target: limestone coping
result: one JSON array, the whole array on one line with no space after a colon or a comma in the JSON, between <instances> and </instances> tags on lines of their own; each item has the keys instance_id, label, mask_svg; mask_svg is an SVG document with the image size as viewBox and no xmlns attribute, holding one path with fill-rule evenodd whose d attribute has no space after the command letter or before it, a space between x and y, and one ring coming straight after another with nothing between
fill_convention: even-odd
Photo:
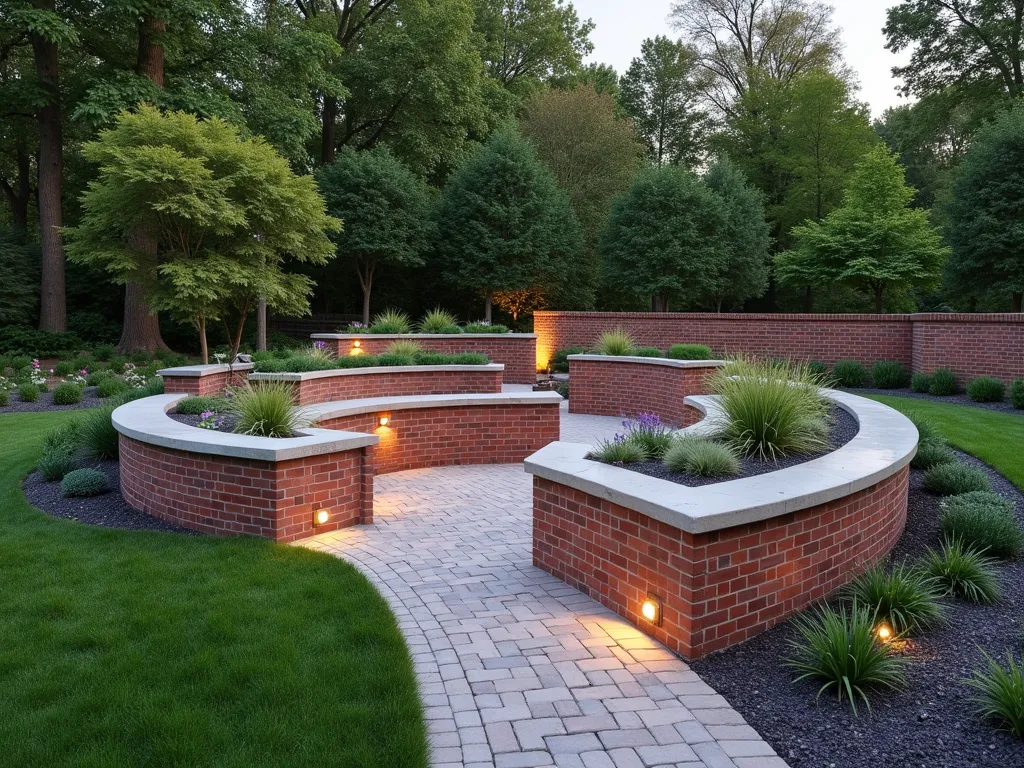
<instances>
[{"instance_id":1,"label":"limestone coping","mask_svg":"<svg viewBox=\"0 0 1024 768\"><path fill-rule=\"evenodd\" d=\"M596 354L577 354L567 356L568 361L585 361L623 363L637 363L679 368L698 368L723 367L729 363L723 360L681 360L677 359L639 356L619 356Z\"/></svg>"},{"instance_id":2,"label":"limestone coping","mask_svg":"<svg viewBox=\"0 0 1024 768\"><path fill-rule=\"evenodd\" d=\"M559 405L564 398L556 392L522 392L512 392L397 396L380 397L332 401L305 406L304 411L319 421L363 414L418 409L487 406L542 405Z\"/></svg>"},{"instance_id":3,"label":"limestone coping","mask_svg":"<svg viewBox=\"0 0 1024 768\"><path fill-rule=\"evenodd\" d=\"M161 369L156 372L158 376L189 377L202 377L215 374L250 371L255 367L252 363L237 363L232 365L216 364L185 366Z\"/></svg>"},{"instance_id":4,"label":"limestone coping","mask_svg":"<svg viewBox=\"0 0 1024 768\"><path fill-rule=\"evenodd\" d=\"M844 392L823 390L827 397L855 417L860 427L857 435L845 445L816 459L768 473L697 487L686 486L585 458L593 446L555 441L524 460L527 473L570 487L636 511L686 532L700 534L764 520L836 500L870 487L907 466L916 454L919 437L916 427L905 415L883 404ZM714 431L721 413L715 396L690 396L683 402L705 413L705 420L683 431L708 434Z\"/></svg>"},{"instance_id":5,"label":"limestone coping","mask_svg":"<svg viewBox=\"0 0 1024 768\"><path fill-rule=\"evenodd\" d=\"M165 448L196 453L273 462L297 459L376 445L379 441L378 436L370 434L313 428L303 428L297 438L270 438L222 432L202 429L173 420L167 414L186 394L164 394L144 398L124 404L113 411L112 422L119 433L141 442Z\"/></svg>"},{"instance_id":6,"label":"limestone coping","mask_svg":"<svg viewBox=\"0 0 1024 768\"><path fill-rule=\"evenodd\" d=\"M305 372L261 372L248 375L249 381L259 380L299 382L338 376L396 373L457 372L503 372L505 368L504 364L489 363L482 365L422 365L400 366L379 366L321 370Z\"/></svg>"},{"instance_id":7,"label":"limestone coping","mask_svg":"<svg viewBox=\"0 0 1024 768\"><path fill-rule=\"evenodd\" d=\"M385 339L418 339L422 340L437 339L509 339L537 338L536 334L530 333L467 333L445 334L414 333L396 334L382 334L365 332L367 333L321 333L311 334L311 339L350 340Z\"/></svg>"}]
</instances>

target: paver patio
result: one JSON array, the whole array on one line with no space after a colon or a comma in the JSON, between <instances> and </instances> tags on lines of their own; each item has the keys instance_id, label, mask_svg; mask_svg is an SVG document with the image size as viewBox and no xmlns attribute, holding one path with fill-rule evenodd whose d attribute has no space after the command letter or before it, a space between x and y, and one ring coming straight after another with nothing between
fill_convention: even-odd
<instances>
[{"instance_id":1,"label":"paver patio","mask_svg":"<svg viewBox=\"0 0 1024 768\"><path fill-rule=\"evenodd\" d=\"M299 545L341 556L365 573L389 601L413 655L432 746L434 768L510 768L552 765L573 768L641 768L672 765L696 768L783 768L787 765L729 704L668 650L586 596L531 565L532 481L519 464L412 470L375 479L374 523L316 536ZM569 415L562 406L562 439L586 443L609 437L621 426L618 418Z\"/></svg>"}]
</instances>

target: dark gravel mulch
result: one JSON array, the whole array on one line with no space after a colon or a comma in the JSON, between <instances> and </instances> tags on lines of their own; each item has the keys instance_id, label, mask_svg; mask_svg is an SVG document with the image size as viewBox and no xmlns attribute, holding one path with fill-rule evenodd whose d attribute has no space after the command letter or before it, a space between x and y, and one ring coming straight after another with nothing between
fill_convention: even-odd
<instances>
[{"instance_id":1,"label":"dark gravel mulch","mask_svg":"<svg viewBox=\"0 0 1024 768\"><path fill-rule=\"evenodd\" d=\"M216 431L229 432L233 432L234 427L237 419L233 414L217 414L215 418L217 429ZM181 414L171 412L168 415L172 420L192 426L197 427L202 420L201 415Z\"/></svg>"},{"instance_id":2,"label":"dark gravel mulch","mask_svg":"<svg viewBox=\"0 0 1024 768\"><path fill-rule=\"evenodd\" d=\"M887 395L926 400L941 403L973 407L1024 416L1024 410L1014 408L1007 399L999 402L981 403L973 401L965 394L960 394L948 396L936 396L926 393L915 393L909 388L891 389L865 388L841 389L852 394L866 394Z\"/></svg>"},{"instance_id":3,"label":"dark gravel mulch","mask_svg":"<svg viewBox=\"0 0 1024 768\"><path fill-rule=\"evenodd\" d=\"M84 498L66 498L62 496L60 482L46 482L37 471L32 472L25 480L22 486L25 497L33 506L54 517L73 520L92 525L134 530L153 530L195 535L199 533L159 519L134 509L125 501L120 491L119 461L105 461L92 466L107 475L110 491L97 496Z\"/></svg>"},{"instance_id":4,"label":"dark gravel mulch","mask_svg":"<svg viewBox=\"0 0 1024 768\"><path fill-rule=\"evenodd\" d=\"M83 391L83 397L81 403L70 405L54 405L53 400L53 391L41 393L38 400L34 402L25 402L20 399L16 390L11 390L8 394L9 398L8 405L0 408L0 414L29 412L74 410L88 408L104 404L106 401L96 396L96 387L86 387Z\"/></svg>"},{"instance_id":5,"label":"dark gravel mulch","mask_svg":"<svg viewBox=\"0 0 1024 768\"><path fill-rule=\"evenodd\" d=\"M1005 661L1007 649L1020 657L1024 619L1024 560L1004 561L999 567L1004 598L991 607L949 600L949 624L916 636L906 651L910 659L906 691L880 692L871 697L871 712L858 705L859 718L852 715L848 704L837 704L834 694L826 693L815 703L819 683L808 680L793 684L794 673L780 662L792 653L788 644L797 635L788 621L738 646L693 663L693 669L732 704L793 768L877 768L881 767L962 768L977 766L1024 767L1024 743L979 718L963 680L984 664L980 648ZM896 561L915 558L939 543L938 498L921 490L922 472L912 471L907 527L891 556ZM976 459L960 454L962 460L987 470L994 490L1017 502L1017 518L1024 525L1024 495L1006 479Z\"/></svg>"},{"instance_id":6,"label":"dark gravel mulch","mask_svg":"<svg viewBox=\"0 0 1024 768\"><path fill-rule=\"evenodd\" d=\"M832 425L829 432L828 441L830 446L828 450L810 454L789 457L772 462L751 457L741 457L740 462L740 471L738 475L725 477L703 477L670 471L658 458L621 466L642 474L693 487L715 484L740 478L754 476L798 465L822 456L844 445L856 436L859 429L858 421L842 408L836 407L831 410Z\"/></svg>"}]
</instances>

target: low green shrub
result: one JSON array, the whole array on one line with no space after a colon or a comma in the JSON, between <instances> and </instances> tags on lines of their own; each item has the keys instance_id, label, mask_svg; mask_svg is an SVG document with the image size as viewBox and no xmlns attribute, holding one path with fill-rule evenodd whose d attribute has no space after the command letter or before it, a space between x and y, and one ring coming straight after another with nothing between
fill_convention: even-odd
<instances>
[{"instance_id":1,"label":"low green shrub","mask_svg":"<svg viewBox=\"0 0 1024 768\"><path fill-rule=\"evenodd\" d=\"M856 714L856 699L860 698L870 711L868 692L873 688L899 689L905 685L905 659L893 654L891 645L877 642L875 635L875 618L867 608L854 604L848 612L845 605L838 609L822 606L798 615L794 622L799 638L790 642L792 654L786 663L800 674L795 680L814 679L823 683L817 696L831 689L835 692L840 703L847 699Z\"/></svg>"},{"instance_id":2,"label":"low green shrub","mask_svg":"<svg viewBox=\"0 0 1024 768\"><path fill-rule=\"evenodd\" d=\"M264 350L260 351L257 351L251 354L251 360L255 363L279 359L279 352L275 350Z\"/></svg>"},{"instance_id":3,"label":"low green shrub","mask_svg":"<svg viewBox=\"0 0 1024 768\"><path fill-rule=\"evenodd\" d=\"M115 346L111 344L99 344L93 350L93 355L97 360L106 362L115 354Z\"/></svg>"},{"instance_id":4,"label":"low green shrub","mask_svg":"<svg viewBox=\"0 0 1024 768\"><path fill-rule=\"evenodd\" d=\"M383 353L377 357L378 365L383 366L406 366L415 365L416 361L413 355Z\"/></svg>"},{"instance_id":5,"label":"low green shrub","mask_svg":"<svg viewBox=\"0 0 1024 768\"><path fill-rule=\"evenodd\" d=\"M124 365L128 362L128 358L122 355L112 355L107 363L108 369L116 373L120 373L124 369Z\"/></svg>"},{"instance_id":6,"label":"low green shrub","mask_svg":"<svg viewBox=\"0 0 1024 768\"><path fill-rule=\"evenodd\" d=\"M9 394L8 390L4 389L0 389L0 407L5 407L9 405Z\"/></svg>"},{"instance_id":7,"label":"low green shrub","mask_svg":"<svg viewBox=\"0 0 1024 768\"><path fill-rule=\"evenodd\" d=\"M210 411L217 413L225 413L228 409L229 403L226 398L213 396L190 396L179 401L176 408L176 412L180 414L191 415L199 415L205 412Z\"/></svg>"},{"instance_id":8,"label":"low green shrub","mask_svg":"<svg viewBox=\"0 0 1024 768\"><path fill-rule=\"evenodd\" d=\"M640 347L633 350L632 355L641 357L660 358L664 357L665 353L660 349L653 347Z\"/></svg>"},{"instance_id":9,"label":"low green shrub","mask_svg":"<svg viewBox=\"0 0 1024 768\"><path fill-rule=\"evenodd\" d=\"M931 374L928 392L934 396L951 396L958 392L955 375L949 368L938 368Z\"/></svg>"},{"instance_id":10,"label":"low green shrub","mask_svg":"<svg viewBox=\"0 0 1024 768\"><path fill-rule=\"evenodd\" d=\"M1005 394L1005 386L1002 381L991 377L980 377L970 381L967 386L967 393L969 398L973 401L982 403L995 402L1001 402Z\"/></svg>"},{"instance_id":11,"label":"low green shrub","mask_svg":"<svg viewBox=\"0 0 1024 768\"><path fill-rule=\"evenodd\" d=\"M712 359L713 355L711 348L705 345L697 344L686 343L682 344L674 344L670 346L667 356L672 359L689 360L707 360Z\"/></svg>"},{"instance_id":12,"label":"low green shrub","mask_svg":"<svg viewBox=\"0 0 1024 768\"><path fill-rule=\"evenodd\" d=\"M485 365L489 363L489 359L484 353L468 352L451 355L451 364L458 365Z\"/></svg>"},{"instance_id":13,"label":"low green shrub","mask_svg":"<svg viewBox=\"0 0 1024 768\"><path fill-rule=\"evenodd\" d=\"M984 718L998 721L1002 727L1018 738L1024 738L1024 662L1018 663L1014 658L1012 652L1007 651L1007 667L1005 668L983 650L987 667L975 671L968 684L977 693L971 698L978 706L978 714Z\"/></svg>"},{"instance_id":14,"label":"low green shrub","mask_svg":"<svg viewBox=\"0 0 1024 768\"><path fill-rule=\"evenodd\" d=\"M463 329L465 333L484 334L505 334L510 332L509 328L502 324L489 324L485 322L476 322L474 323L468 323Z\"/></svg>"},{"instance_id":15,"label":"low green shrub","mask_svg":"<svg viewBox=\"0 0 1024 768\"><path fill-rule=\"evenodd\" d=\"M905 387L910 383L911 375L908 369L898 362L892 361L879 361L874 363L872 370L872 380L875 387L882 389L899 389Z\"/></svg>"},{"instance_id":16,"label":"low green shrub","mask_svg":"<svg viewBox=\"0 0 1024 768\"><path fill-rule=\"evenodd\" d=\"M1015 409L1024 409L1024 379L1017 379L1012 382L1010 389L1010 402Z\"/></svg>"},{"instance_id":17,"label":"low green shrub","mask_svg":"<svg viewBox=\"0 0 1024 768\"><path fill-rule=\"evenodd\" d=\"M457 317L453 314L438 307L427 312L418 324L418 332L428 334L452 334L461 333L462 329L458 325Z\"/></svg>"},{"instance_id":18,"label":"low green shrub","mask_svg":"<svg viewBox=\"0 0 1024 768\"><path fill-rule=\"evenodd\" d=\"M87 386L97 386L103 380L115 377L115 374L111 371L107 369L100 369L89 373L86 379Z\"/></svg>"},{"instance_id":19,"label":"low green shrub","mask_svg":"<svg viewBox=\"0 0 1024 768\"><path fill-rule=\"evenodd\" d=\"M735 451L728 446L714 442L704 437L685 435L673 440L671 445L664 453L663 462L666 467L675 472L685 473L703 477L717 477L734 476L739 473L740 465Z\"/></svg>"},{"instance_id":20,"label":"low green shrub","mask_svg":"<svg viewBox=\"0 0 1024 768\"><path fill-rule=\"evenodd\" d=\"M643 461L648 457L640 444L620 438L614 440L599 442L588 458L610 464L625 464Z\"/></svg>"},{"instance_id":21,"label":"low green shrub","mask_svg":"<svg viewBox=\"0 0 1024 768\"><path fill-rule=\"evenodd\" d=\"M961 463L950 463L934 466L925 473L923 487L927 490L942 496L948 496L966 493L972 491L986 491L991 489L988 477L983 470L973 466Z\"/></svg>"},{"instance_id":22,"label":"low green shrub","mask_svg":"<svg viewBox=\"0 0 1024 768\"><path fill-rule=\"evenodd\" d=\"M934 442L945 443L945 439L938 430L933 421L916 410L910 410L904 414L907 418L911 420L919 432L919 442Z\"/></svg>"},{"instance_id":23,"label":"low green shrub","mask_svg":"<svg viewBox=\"0 0 1024 768\"><path fill-rule=\"evenodd\" d=\"M617 356L626 356L631 355L635 347L635 343L632 337L626 330L619 328L602 332L595 345L595 353L604 355Z\"/></svg>"},{"instance_id":24,"label":"low green shrub","mask_svg":"<svg viewBox=\"0 0 1024 768\"><path fill-rule=\"evenodd\" d=\"M860 362L849 360L840 360L833 366L832 375L837 387L848 388L858 388L864 386L867 381L867 372L864 366Z\"/></svg>"},{"instance_id":25,"label":"low green shrub","mask_svg":"<svg viewBox=\"0 0 1024 768\"><path fill-rule=\"evenodd\" d=\"M414 361L416 365L447 365L454 364L452 360L452 356L444 353L424 351L413 354Z\"/></svg>"},{"instance_id":26,"label":"low green shrub","mask_svg":"<svg viewBox=\"0 0 1024 768\"><path fill-rule=\"evenodd\" d=\"M972 602L985 604L997 601L1001 594L998 577L993 560L987 557L979 550L966 546L958 538L944 540L941 551L930 550L922 560L920 567L925 576L946 595L964 599Z\"/></svg>"},{"instance_id":27,"label":"low green shrub","mask_svg":"<svg viewBox=\"0 0 1024 768\"><path fill-rule=\"evenodd\" d=\"M46 482L53 482L61 480L69 473L77 469L77 462L73 454L65 452L44 453L37 463L36 468Z\"/></svg>"},{"instance_id":28,"label":"low green shrub","mask_svg":"<svg viewBox=\"0 0 1024 768\"><path fill-rule=\"evenodd\" d=\"M82 399L82 389L78 386L69 382L63 382L56 386L53 392L53 403L56 405L70 405L80 403Z\"/></svg>"},{"instance_id":29,"label":"low green shrub","mask_svg":"<svg viewBox=\"0 0 1024 768\"><path fill-rule=\"evenodd\" d=\"M566 374L569 370L568 356L585 353L586 349L573 347L575 348L569 348L557 350L551 358L550 366L552 371Z\"/></svg>"},{"instance_id":30,"label":"low green shrub","mask_svg":"<svg viewBox=\"0 0 1024 768\"><path fill-rule=\"evenodd\" d=\"M53 368L54 375L62 377L66 376L80 369L75 367L70 361L58 361Z\"/></svg>"},{"instance_id":31,"label":"low green shrub","mask_svg":"<svg viewBox=\"0 0 1024 768\"><path fill-rule=\"evenodd\" d=\"M1012 511L1007 512L1002 505L984 501L964 501L951 504L947 501L942 507L940 514L940 527L946 538L959 540L965 546L995 557L1010 558L1017 556L1024 544L1024 535Z\"/></svg>"},{"instance_id":32,"label":"low green shrub","mask_svg":"<svg viewBox=\"0 0 1024 768\"><path fill-rule=\"evenodd\" d=\"M1015 506L1014 502L992 491L972 491L948 497L942 500L940 505L943 510L957 510L980 505L993 508L1011 518L1015 516Z\"/></svg>"},{"instance_id":33,"label":"low green shrub","mask_svg":"<svg viewBox=\"0 0 1024 768\"><path fill-rule=\"evenodd\" d=\"M96 395L101 398L106 398L122 394L127 391L130 387L124 380L117 377L109 377L101 380L96 386Z\"/></svg>"},{"instance_id":34,"label":"low green shrub","mask_svg":"<svg viewBox=\"0 0 1024 768\"><path fill-rule=\"evenodd\" d=\"M39 400L40 394L40 387L29 382L27 383L22 383L18 385L18 390L19 399L24 402L35 402Z\"/></svg>"},{"instance_id":35,"label":"low green shrub","mask_svg":"<svg viewBox=\"0 0 1024 768\"><path fill-rule=\"evenodd\" d=\"M9 358L9 364L12 369L17 372L29 366L30 366L32 358L22 355L14 355Z\"/></svg>"},{"instance_id":36,"label":"low green shrub","mask_svg":"<svg viewBox=\"0 0 1024 768\"><path fill-rule=\"evenodd\" d=\"M845 597L870 611L878 621L887 622L897 634L913 633L941 623L945 617L943 607L938 599L936 591L922 572L902 564L893 567L887 571L884 565L880 563L870 567L844 589Z\"/></svg>"},{"instance_id":37,"label":"low green shrub","mask_svg":"<svg viewBox=\"0 0 1024 768\"><path fill-rule=\"evenodd\" d=\"M146 397L163 393L164 389L163 380L158 376L147 381L143 386L130 388L126 391L111 398L109 402L115 405L119 405Z\"/></svg>"},{"instance_id":38,"label":"low green shrub","mask_svg":"<svg viewBox=\"0 0 1024 768\"><path fill-rule=\"evenodd\" d=\"M414 356L424 351L423 348L417 341L410 339L400 339L391 342L385 350L384 354L406 356Z\"/></svg>"},{"instance_id":39,"label":"low green shrub","mask_svg":"<svg viewBox=\"0 0 1024 768\"><path fill-rule=\"evenodd\" d=\"M569 400L570 396L570 386L569 382L563 382L565 381L556 383L555 389L565 400Z\"/></svg>"},{"instance_id":40,"label":"low green shrub","mask_svg":"<svg viewBox=\"0 0 1024 768\"><path fill-rule=\"evenodd\" d=\"M78 448L81 438L80 420L72 420L64 423L49 430L44 434L43 443L43 454L63 452L67 453L74 452Z\"/></svg>"},{"instance_id":41,"label":"low green shrub","mask_svg":"<svg viewBox=\"0 0 1024 768\"><path fill-rule=\"evenodd\" d=\"M928 393L931 385L931 377L925 373L919 372L915 372L912 376L910 385L913 392L918 393Z\"/></svg>"},{"instance_id":42,"label":"low green shrub","mask_svg":"<svg viewBox=\"0 0 1024 768\"><path fill-rule=\"evenodd\" d=\"M823 380L827 378L829 374L829 368L827 364L820 361L812 360L807 362L807 368L810 374Z\"/></svg>"},{"instance_id":43,"label":"low green shrub","mask_svg":"<svg viewBox=\"0 0 1024 768\"><path fill-rule=\"evenodd\" d=\"M119 447L118 434L112 423L111 416L115 407L114 405L108 405L98 408L88 409L79 423L80 436L79 441L82 451L86 458L99 461L117 459L119 455Z\"/></svg>"},{"instance_id":44,"label":"low green shrub","mask_svg":"<svg viewBox=\"0 0 1024 768\"><path fill-rule=\"evenodd\" d=\"M62 495L66 497L89 497L99 495L106 492L109 488L106 476L98 470L89 468L83 468L68 472L61 481L61 487Z\"/></svg>"},{"instance_id":45,"label":"low green shrub","mask_svg":"<svg viewBox=\"0 0 1024 768\"><path fill-rule=\"evenodd\" d=\"M144 366L151 362L153 355L149 352L145 350L135 350L128 355L130 362L138 366Z\"/></svg>"},{"instance_id":46,"label":"low green shrub","mask_svg":"<svg viewBox=\"0 0 1024 768\"><path fill-rule=\"evenodd\" d=\"M369 333L378 334L403 334L411 332L411 325L410 320L407 314L397 310L389 309L376 315L372 320L370 325L367 329Z\"/></svg>"},{"instance_id":47,"label":"low green shrub","mask_svg":"<svg viewBox=\"0 0 1024 768\"><path fill-rule=\"evenodd\" d=\"M310 421L305 412L293 403L293 390L288 382L261 382L247 383L245 387L235 390L234 395L229 401L230 410L237 418L234 432L265 437L288 437L293 435L300 429L309 425Z\"/></svg>"},{"instance_id":48,"label":"low green shrub","mask_svg":"<svg viewBox=\"0 0 1024 768\"><path fill-rule=\"evenodd\" d=\"M918 451L911 463L912 469L927 470L942 464L951 464L959 462L957 456L945 443L937 441L921 441L918 446Z\"/></svg>"}]
</instances>

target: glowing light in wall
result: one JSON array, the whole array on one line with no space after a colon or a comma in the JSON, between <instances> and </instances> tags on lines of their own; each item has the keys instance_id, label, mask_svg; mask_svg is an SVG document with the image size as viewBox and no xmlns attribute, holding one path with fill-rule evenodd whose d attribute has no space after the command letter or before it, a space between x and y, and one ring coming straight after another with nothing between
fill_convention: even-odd
<instances>
[{"instance_id":1,"label":"glowing light in wall","mask_svg":"<svg viewBox=\"0 0 1024 768\"><path fill-rule=\"evenodd\" d=\"M330 519L330 509L322 508L314 511L313 525L316 527L326 524Z\"/></svg>"},{"instance_id":2,"label":"glowing light in wall","mask_svg":"<svg viewBox=\"0 0 1024 768\"><path fill-rule=\"evenodd\" d=\"M385 415L384 416L380 416L378 422L380 427L385 427L389 425L389 417Z\"/></svg>"},{"instance_id":3,"label":"glowing light in wall","mask_svg":"<svg viewBox=\"0 0 1024 768\"><path fill-rule=\"evenodd\" d=\"M660 599L653 595L648 595L646 600L642 603L641 610L641 614L645 620L659 627L662 622L662 608Z\"/></svg>"}]
</instances>

